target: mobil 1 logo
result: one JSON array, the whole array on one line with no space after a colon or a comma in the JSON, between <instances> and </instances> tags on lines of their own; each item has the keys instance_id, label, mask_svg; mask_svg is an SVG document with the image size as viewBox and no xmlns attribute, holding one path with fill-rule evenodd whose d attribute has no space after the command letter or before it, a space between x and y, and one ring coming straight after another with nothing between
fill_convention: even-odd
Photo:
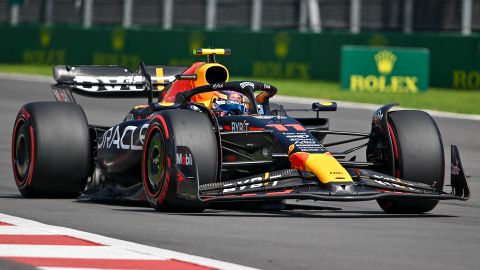
<instances>
[{"instance_id":1,"label":"mobil 1 logo","mask_svg":"<svg viewBox=\"0 0 480 270\"><path fill-rule=\"evenodd\" d=\"M193 155L188 147L184 146L177 146L176 149L175 158L175 162L177 167L186 178L195 178L196 176L196 167L197 169Z\"/></svg>"}]
</instances>

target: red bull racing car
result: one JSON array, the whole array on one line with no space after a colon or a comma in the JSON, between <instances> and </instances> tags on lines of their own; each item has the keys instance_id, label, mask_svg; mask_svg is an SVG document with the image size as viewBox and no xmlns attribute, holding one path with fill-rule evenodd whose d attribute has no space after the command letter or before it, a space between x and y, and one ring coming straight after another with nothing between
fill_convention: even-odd
<instances>
[{"instance_id":1,"label":"red bull racing car","mask_svg":"<svg viewBox=\"0 0 480 270\"><path fill-rule=\"evenodd\" d=\"M278 91L274 85L253 81L229 81L228 69L216 61L216 56L230 54L229 49L196 49L193 53L207 56L207 62L197 62L190 66L147 66L141 63L136 73L119 66L55 66L54 71L55 84L52 89L57 102L37 102L26 104L20 109L14 125L12 140L12 165L16 184L24 197L75 197L80 194L95 199L122 199L148 201L155 209L163 211L199 211L218 203L281 202L288 199L330 201L356 201L375 200L386 213L421 213L431 211L440 200L468 200L470 193L457 148L451 146L451 192L444 192L444 151L441 136L433 118L425 112L413 110L390 111L396 104L384 105L373 114L370 133L335 131L329 129L329 119L321 117L321 111L336 111L336 103L313 103L309 109L314 116L310 118L295 118L288 115L290 111L269 101ZM134 107L119 124L109 127L89 124L81 107L77 105L73 94L95 97L146 97L149 104ZM360 149L366 149L365 162L346 157ZM329 151L332 146L355 143L359 144L341 152ZM325 136L349 136L336 142L324 143Z\"/></svg>"}]
</instances>

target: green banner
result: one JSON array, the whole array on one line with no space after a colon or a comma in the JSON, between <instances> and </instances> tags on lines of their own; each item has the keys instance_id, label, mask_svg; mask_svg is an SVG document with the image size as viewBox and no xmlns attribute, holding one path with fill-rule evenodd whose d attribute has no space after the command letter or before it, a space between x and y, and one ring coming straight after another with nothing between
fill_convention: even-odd
<instances>
[{"instance_id":1,"label":"green banner","mask_svg":"<svg viewBox=\"0 0 480 270\"><path fill-rule=\"evenodd\" d=\"M0 24L0 35L8 38L8 42L0 42L0 63L23 63L48 65L65 64L97 64L120 65L135 69L139 61L144 61L148 64L187 65L202 59L191 55L191 49L212 46L220 48L232 48L232 56L217 58L227 66L232 76L271 77L306 80L313 79L339 81L341 77L341 47L347 45L366 46L374 48L379 46L388 47L418 47L427 48L430 54L429 66L430 70L426 80L420 78L416 85L420 91L430 82L430 86L465 89L480 89L480 35L463 36L454 34L403 34L397 33L377 34L356 34L333 32L319 33L277 32L221 31L171 30L146 29L100 28L84 29L78 26L66 26L44 27L32 25L22 25L15 27ZM405 64L397 55L397 60L394 64L393 72ZM368 66L378 74L374 60L370 57ZM413 64L408 69L417 67Z\"/></svg>"},{"instance_id":2,"label":"green banner","mask_svg":"<svg viewBox=\"0 0 480 270\"><path fill-rule=\"evenodd\" d=\"M420 91L425 91L428 89L429 71L429 49L420 48L371 47L353 46L344 46L342 49L341 74L341 84L343 89L347 89L356 92L381 92L404 93L416 93Z\"/></svg>"},{"instance_id":3,"label":"green banner","mask_svg":"<svg viewBox=\"0 0 480 270\"><path fill-rule=\"evenodd\" d=\"M8 3L11 5L19 5L23 4L24 0L8 0Z\"/></svg>"}]
</instances>

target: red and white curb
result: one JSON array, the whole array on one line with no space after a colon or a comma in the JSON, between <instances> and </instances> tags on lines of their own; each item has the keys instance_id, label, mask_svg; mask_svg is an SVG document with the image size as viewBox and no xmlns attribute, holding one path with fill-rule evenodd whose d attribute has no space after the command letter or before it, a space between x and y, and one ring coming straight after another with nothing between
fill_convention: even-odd
<instances>
[{"instance_id":1,"label":"red and white curb","mask_svg":"<svg viewBox=\"0 0 480 270\"><path fill-rule=\"evenodd\" d=\"M190 270L228 269L237 270L250 270L255 269L239 265L168 250L139 244L63 227L53 226L26 219L3 214L0 214L0 259L33 266L40 269L57 270L63 269L67 270L78 269L114 269L118 270L135 269L145 269L150 270L167 269Z\"/></svg>"}]
</instances>

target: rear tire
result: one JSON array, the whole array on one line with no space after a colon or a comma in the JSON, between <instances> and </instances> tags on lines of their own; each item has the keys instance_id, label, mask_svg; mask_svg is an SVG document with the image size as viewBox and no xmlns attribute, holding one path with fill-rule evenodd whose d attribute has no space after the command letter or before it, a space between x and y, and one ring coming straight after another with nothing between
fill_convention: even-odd
<instances>
[{"instance_id":1,"label":"rear tire","mask_svg":"<svg viewBox=\"0 0 480 270\"><path fill-rule=\"evenodd\" d=\"M21 194L26 197L75 197L84 190L90 169L90 141L88 124L85 114L79 105L71 103L47 102L36 102L24 105L18 114L16 119L12 137L12 165L15 181Z\"/></svg>"},{"instance_id":2,"label":"rear tire","mask_svg":"<svg viewBox=\"0 0 480 270\"><path fill-rule=\"evenodd\" d=\"M404 111L393 111L388 114L389 130L393 145L394 151L394 158L396 171L394 176L403 179L415 182L427 184L442 191L444 182L444 150L441 135L437 126L433 118L427 112L412 110L406 110ZM415 214L428 212L432 210L436 207L438 200L402 199L382 199L377 201L381 208L388 213L408 213Z\"/></svg>"},{"instance_id":3,"label":"rear tire","mask_svg":"<svg viewBox=\"0 0 480 270\"><path fill-rule=\"evenodd\" d=\"M215 182L217 178L218 154L217 140L211 122L203 113L186 110L166 110L153 117L146 134L143 152L142 165L143 184L147 199L154 208L159 211L190 212L199 212L204 210L206 205L195 198L182 198L177 195L178 184L183 181L195 181L185 177L179 168L182 164L177 164L177 155L180 149L188 149L193 159L193 163L190 168L196 171L199 184ZM191 195L196 196L196 193Z\"/></svg>"}]
</instances>

